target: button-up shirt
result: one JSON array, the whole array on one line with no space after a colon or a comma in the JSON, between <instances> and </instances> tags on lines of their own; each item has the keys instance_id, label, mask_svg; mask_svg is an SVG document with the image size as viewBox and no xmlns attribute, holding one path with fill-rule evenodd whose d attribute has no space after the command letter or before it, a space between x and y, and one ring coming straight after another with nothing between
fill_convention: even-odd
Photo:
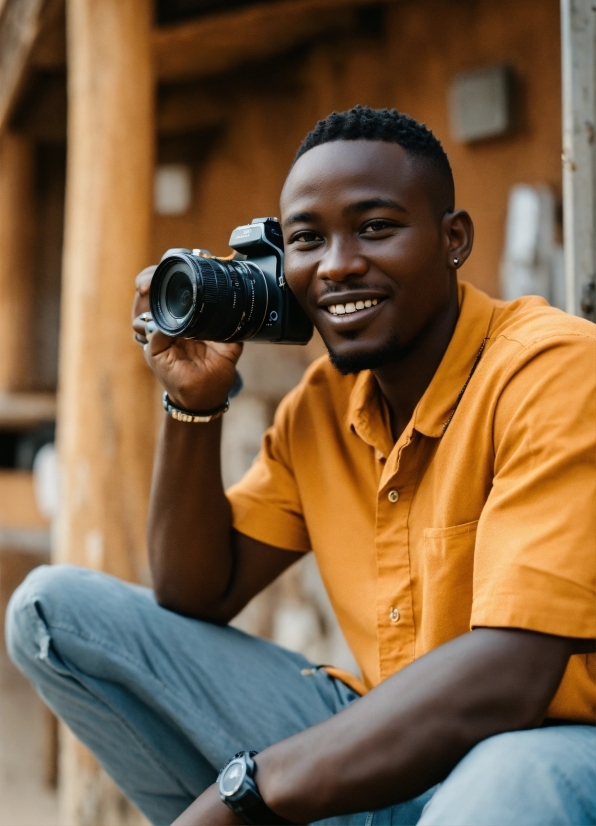
<instances>
[{"instance_id":1,"label":"button-up shirt","mask_svg":"<svg viewBox=\"0 0 596 826\"><path fill-rule=\"evenodd\" d=\"M342 377L324 357L311 365L300 385L280 404L273 426L264 437L261 453L242 481L229 490L235 529L259 541L287 550L313 551L338 620L362 673L360 679L336 669L328 670L360 692L367 691L420 656L477 626L517 628L570 637L596 639L596 326L551 308L540 298L528 297L509 303L493 299L462 282L458 323L443 359L403 433L394 442L385 401L371 371ZM596 655L573 655L547 716L594 722L596 707Z\"/></svg>"}]
</instances>

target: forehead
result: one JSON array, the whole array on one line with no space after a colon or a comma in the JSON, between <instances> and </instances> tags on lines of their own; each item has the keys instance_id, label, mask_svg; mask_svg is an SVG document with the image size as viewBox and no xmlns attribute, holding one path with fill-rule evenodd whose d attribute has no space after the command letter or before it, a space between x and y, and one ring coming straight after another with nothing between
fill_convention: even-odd
<instances>
[{"instance_id":1,"label":"forehead","mask_svg":"<svg viewBox=\"0 0 596 826\"><path fill-rule=\"evenodd\" d=\"M321 208L365 197L387 197L414 209L416 200L427 200L428 182L424 164L408 153L399 144L376 141L345 141L341 140L323 144L312 149L303 154L290 171L283 188L280 201L282 217L291 212L308 208Z\"/></svg>"}]
</instances>

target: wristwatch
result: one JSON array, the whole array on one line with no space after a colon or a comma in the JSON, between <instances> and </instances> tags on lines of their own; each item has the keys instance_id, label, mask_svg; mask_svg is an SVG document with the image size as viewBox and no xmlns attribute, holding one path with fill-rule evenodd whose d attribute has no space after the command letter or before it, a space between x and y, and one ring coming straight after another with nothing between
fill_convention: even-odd
<instances>
[{"instance_id":1,"label":"wristwatch","mask_svg":"<svg viewBox=\"0 0 596 826\"><path fill-rule=\"evenodd\" d=\"M221 770L217 781L221 800L233 812L246 823L258 826L268 826L268 824L291 824L291 822L278 815L269 808L261 796L255 780L256 764L252 758L256 755L257 751L244 751L236 754Z\"/></svg>"}]
</instances>

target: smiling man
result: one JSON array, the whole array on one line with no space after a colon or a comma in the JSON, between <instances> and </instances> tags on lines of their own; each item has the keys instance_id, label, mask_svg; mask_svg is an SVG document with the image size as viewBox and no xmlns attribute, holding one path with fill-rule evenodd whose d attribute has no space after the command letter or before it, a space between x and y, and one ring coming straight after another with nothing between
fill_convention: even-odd
<instances>
[{"instance_id":1,"label":"smiling man","mask_svg":"<svg viewBox=\"0 0 596 826\"><path fill-rule=\"evenodd\" d=\"M449 826L596 823L596 601L596 339L594 325L550 308L537 297L502 303L457 280L457 270L471 253L474 226L467 212L455 208L452 174L441 145L425 127L395 111L358 108L322 120L306 138L284 185L281 200L287 281L329 349L281 405L257 460L240 483L224 494L219 464L221 420L193 425L165 417L156 462L148 533L155 594L96 573L63 566L35 571L15 595L9 609L8 640L12 659L153 823L186 826L250 823L416 824ZM226 625L244 605L302 554L312 550L361 674L358 678L243 634ZM145 347L147 360L175 405L187 411L224 409L242 345L169 339L157 332ZM146 310L152 267L139 276L134 316Z\"/></svg>"}]
</instances>

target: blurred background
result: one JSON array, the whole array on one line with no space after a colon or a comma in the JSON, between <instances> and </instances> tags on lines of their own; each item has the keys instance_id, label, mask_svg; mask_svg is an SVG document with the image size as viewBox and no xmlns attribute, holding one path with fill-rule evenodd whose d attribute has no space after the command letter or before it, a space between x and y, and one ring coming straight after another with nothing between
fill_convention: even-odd
<instances>
[{"instance_id":1,"label":"blurred background","mask_svg":"<svg viewBox=\"0 0 596 826\"><path fill-rule=\"evenodd\" d=\"M278 195L298 144L320 117L359 104L400 109L431 127L449 154L456 180L457 206L469 209L476 226L475 250L460 275L495 297L539 293L558 307L594 315L593 285L569 278L570 269L593 274L593 166L586 159L593 143L593 8L589 1L563 0L563 32L559 0L268 0L0 0L0 625L9 595L30 569L51 560L73 562L150 585L144 531L154 443L161 416L160 394L129 331L134 275L173 246L200 247L225 255L231 229L256 217L278 214ZM145 823L69 733L61 728L8 662L0 642L0 826L120 826ZM243 628L300 650L316 661L355 668L324 594L313 559L305 558L251 604L235 622ZM238 480L250 464L279 401L324 348L316 338L304 348L248 344L240 364L245 386L224 420L223 462L226 484ZM562 57L567 90L567 162L562 165ZM582 105L573 96L574 71L592 79Z\"/></svg>"}]
</instances>

